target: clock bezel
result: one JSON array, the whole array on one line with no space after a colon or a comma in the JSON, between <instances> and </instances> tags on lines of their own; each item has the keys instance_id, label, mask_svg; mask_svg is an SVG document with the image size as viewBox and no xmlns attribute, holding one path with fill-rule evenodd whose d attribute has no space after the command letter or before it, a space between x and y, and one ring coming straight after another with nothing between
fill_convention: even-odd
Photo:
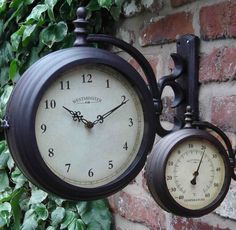
<instances>
[{"instance_id":1,"label":"clock bezel","mask_svg":"<svg viewBox=\"0 0 236 230\"><path fill-rule=\"evenodd\" d=\"M104 197L113 194L127 185L141 170L145 164L146 158L152 147L155 136L154 109L152 101L152 97L144 81L136 70L127 62L118 56L107 51L88 47L81 47L77 48L71 48L58 51L50 54L42 58L27 70L20 79L13 92L7 105L6 116L11 127L5 131L7 141L12 155L18 166L29 179L38 186L47 191L51 192L68 199L77 200L89 200ZM64 181L55 175L46 165L39 152L35 135L35 118L39 103L45 91L54 80L58 76L64 71L68 70L76 66L86 64L98 64L105 65L114 69L119 72L128 80L135 90L142 106L144 118L144 132L141 146L137 155L131 165L127 168L123 174L108 184L94 188L86 188L72 185Z\"/></svg>"},{"instance_id":2,"label":"clock bezel","mask_svg":"<svg viewBox=\"0 0 236 230\"><path fill-rule=\"evenodd\" d=\"M157 203L167 211L179 216L190 217L199 217L207 214L211 212L218 207L225 197L229 189L230 183L231 182L230 165L229 159L226 151L223 145L212 135L206 131L192 128L187 128L175 132L170 134L166 136L162 139L160 144L155 146L151 154L152 156L151 160L152 161L148 160L147 167L147 183L150 191ZM177 202L175 200L170 193L167 186L165 173L166 169L167 162L169 158L176 146L191 138L199 138L199 140L205 139L213 145L218 149L219 149L219 153L222 157L224 164L225 170L225 174L224 183L218 196L208 205L203 208L199 209L189 209L182 206ZM160 148L162 144L166 148Z\"/></svg>"}]
</instances>

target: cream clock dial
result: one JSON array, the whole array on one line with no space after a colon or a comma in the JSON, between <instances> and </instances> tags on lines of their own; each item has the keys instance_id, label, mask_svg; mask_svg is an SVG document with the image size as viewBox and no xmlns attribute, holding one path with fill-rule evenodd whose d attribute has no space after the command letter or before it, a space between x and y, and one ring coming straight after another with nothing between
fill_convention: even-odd
<instances>
[{"instance_id":1,"label":"cream clock dial","mask_svg":"<svg viewBox=\"0 0 236 230\"><path fill-rule=\"evenodd\" d=\"M65 72L47 89L40 102L36 115L35 131L40 153L46 164L58 177L71 184L83 187L90 188L103 185L110 182L118 177L124 172L134 159L141 145L144 129L144 118L141 104L137 94L132 86L122 77L120 73L108 67L97 65L81 65L81 66Z\"/></svg>"}]
</instances>

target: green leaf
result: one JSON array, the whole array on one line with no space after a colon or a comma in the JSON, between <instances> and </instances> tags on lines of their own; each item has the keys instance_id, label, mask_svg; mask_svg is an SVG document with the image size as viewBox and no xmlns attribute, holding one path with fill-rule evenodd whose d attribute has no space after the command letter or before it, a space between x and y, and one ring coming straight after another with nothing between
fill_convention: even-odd
<instances>
[{"instance_id":1,"label":"green leaf","mask_svg":"<svg viewBox=\"0 0 236 230\"><path fill-rule=\"evenodd\" d=\"M57 226L63 219L65 215L65 209L62 207L57 207L51 214L51 225L53 226Z\"/></svg>"},{"instance_id":2,"label":"green leaf","mask_svg":"<svg viewBox=\"0 0 236 230\"><path fill-rule=\"evenodd\" d=\"M30 14L26 19L26 22L30 24L35 21L40 21L40 17L41 18L43 13L46 11L47 11L48 7L47 5L43 4L39 4L35 6L32 10Z\"/></svg>"},{"instance_id":3,"label":"green leaf","mask_svg":"<svg viewBox=\"0 0 236 230\"><path fill-rule=\"evenodd\" d=\"M58 22L60 23L50 25L41 32L40 37L43 43L49 47L50 48L52 47L54 43L62 41L65 37L67 33L68 27L67 29L67 24L64 22Z\"/></svg>"},{"instance_id":4,"label":"green leaf","mask_svg":"<svg viewBox=\"0 0 236 230\"><path fill-rule=\"evenodd\" d=\"M60 224L60 229L64 229L68 227L73 220L74 220L76 216L74 212L70 211L68 211L66 210L65 216L61 225Z\"/></svg>"},{"instance_id":5,"label":"green leaf","mask_svg":"<svg viewBox=\"0 0 236 230\"><path fill-rule=\"evenodd\" d=\"M4 10L5 12L7 0L0 0L0 12L1 14Z\"/></svg>"},{"instance_id":6,"label":"green leaf","mask_svg":"<svg viewBox=\"0 0 236 230\"><path fill-rule=\"evenodd\" d=\"M7 167L7 163L9 159L10 155L9 151L5 151L1 153L0 156L0 170L5 169Z\"/></svg>"},{"instance_id":7,"label":"green leaf","mask_svg":"<svg viewBox=\"0 0 236 230\"><path fill-rule=\"evenodd\" d=\"M36 219L36 214L35 214L33 209L29 209L25 214L22 227L21 226L21 230L33 230L37 229L38 225L38 223Z\"/></svg>"},{"instance_id":8,"label":"green leaf","mask_svg":"<svg viewBox=\"0 0 236 230\"><path fill-rule=\"evenodd\" d=\"M33 31L34 33L37 26L37 24L32 24L34 25L29 25L25 26L25 27L22 38L22 42L24 47L25 47L27 46L29 42L31 37L32 37Z\"/></svg>"},{"instance_id":9,"label":"green leaf","mask_svg":"<svg viewBox=\"0 0 236 230\"><path fill-rule=\"evenodd\" d=\"M25 177L17 167L16 168L11 174L11 179L15 184L15 189L17 189L23 186L27 180L26 179Z\"/></svg>"},{"instance_id":10,"label":"green leaf","mask_svg":"<svg viewBox=\"0 0 236 230\"><path fill-rule=\"evenodd\" d=\"M5 85L4 92L1 96L0 99L0 118L3 118L5 114L6 106L6 105L8 101L10 96L13 89L13 87L8 85L6 87Z\"/></svg>"},{"instance_id":11,"label":"green leaf","mask_svg":"<svg viewBox=\"0 0 236 230\"><path fill-rule=\"evenodd\" d=\"M29 203L32 204L40 203L45 200L48 194L45 192L39 189L35 189L37 190L32 190L32 191Z\"/></svg>"},{"instance_id":12,"label":"green leaf","mask_svg":"<svg viewBox=\"0 0 236 230\"><path fill-rule=\"evenodd\" d=\"M98 4L98 0L93 0L89 1L89 4L87 6L88 9L92 11L97 11L101 9L101 7L99 3Z\"/></svg>"},{"instance_id":13,"label":"green leaf","mask_svg":"<svg viewBox=\"0 0 236 230\"><path fill-rule=\"evenodd\" d=\"M45 0L45 4L47 5L48 9L48 15L51 21L55 21L54 11L53 10L55 5L57 4L58 0Z\"/></svg>"},{"instance_id":14,"label":"green leaf","mask_svg":"<svg viewBox=\"0 0 236 230\"><path fill-rule=\"evenodd\" d=\"M32 204L32 209L33 209L36 215L37 221L37 222L41 220L45 221L48 217L49 216L48 211L45 205L43 204L34 204L33 206Z\"/></svg>"},{"instance_id":15,"label":"green leaf","mask_svg":"<svg viewBox=\"0 0 236 230\"><path fill-rule=\"evenodd\" d=\"M12 193L12 197L10 202L12 209L13 216L14 222L13 227L14 229L18 229L20 228L22 213L19 203L21 197L24 192L25 191L23 187L21 188L16 190Z\"/></svg>"},{"instance_id":16,"label":"green leaf","mask_svg":"<svg viewBox=\"0 0 236 230\"><path fill-rule=\"evenodd\" d=\"M113 1L111 0L98 0L99 5L102 7L107 9L108 11L110 9L113 3Z\"/></svg>"},{"instance_id":17,"label":"green leaf","mask_svg":"<svg viewBox=\"0 0 236 230\"><path fill-rule=\"evenodd\" d=\"M7 173L4 171L0 171L0 192L2 192L7 188L9 187L9 181Z\"/></svg>"},{"instance_id":18,"label":"green leaf","mask_svg":"<svg viewBox=\"0 0 236 230\"><path fill-rule=\"evenodd\" d=\"M10 203L6 202L1 204L0 205L0 227L2 227L7 224L8 225L10 221L11 215L11 207Z\"/></svg>"},{"instance_id":19,"label":"green leaf","mask_svg":"<svg viewBox=\"0 0 236 230\"><path fill-rule=\"evenodd\" d=\"M104 200L99 200L95 201L91 201L87 202L88 203L83 202L77 205L77 210L85 224L89 226L89 225L94 226L99 224L101 225L101 229L110 229L111 227L111 215L107 207L106 201Z\"/></svg>"},{"instance_id":20,"label":"green leaf","mask_svg":"<svg viewBox=\"0 0 236 230\"><path fill-rule=\"evenodd\" d=\"M69 6L70 6L73 0L66 0Z\"/></svg>"},{"instance_id":21,"label":"green leaf","mask_svg":"<svg viewBox=\"0 0 236 230\"><path fill-rule=\"evenodd\" d=\"M13 52L11 44L7 41L5 41L0 47L0 66L4 66L2 65L7 64L13 59Z\"/></svg>"},{"instance_id":22,"label":"green leaf","mask_svg":"<svg viewBox=\"0 0 236 230\"><path fill-rule=\"evenodd\" d=\"M11 62L9 70L9 80L13 81L16 75L19 75L19 71L18 73L19 67L19 61L15 59L14 58Z\"/></svg>"},{"instance_id":23,"label":"green leaf","mask_svg":"<svg viewBox=\"0 0 236 230\"><path fill-rule=\"evenodd\" d=\"M48 226L46 230L56 230L56 228L51 226Z\"/></svg>"},{"instance_id":24,"label":"green leaf","mask_svg":"<svg viewBox=\"0 0 236 230\"><path fill-rule=\"evenodd\" d=\"M73 222L72 221L68 227L68 230L86 230L86 226L85 225L81 219L74 219ZM96 228L92 229L95 230L93 229L100 230Z\"/></svg>"},{"instance_id":25,"label":"green leaf","mask_svg":"<svg viewBox=\"0 0 236 230\"><path fill-rule=\"evenodd\" d=\"M24 25L22 25L16 32L11 35L11 42L13 51L18 51L20 45L22 41L22 37L25 29L27 27Z\"/></svg>"}]
</instances>

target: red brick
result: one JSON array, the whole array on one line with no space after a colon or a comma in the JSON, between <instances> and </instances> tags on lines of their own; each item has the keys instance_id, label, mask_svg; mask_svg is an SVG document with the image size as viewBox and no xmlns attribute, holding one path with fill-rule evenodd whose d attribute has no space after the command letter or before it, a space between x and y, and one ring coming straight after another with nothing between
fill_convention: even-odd
<instances>
[{"instance_id":1,"label":"red brick","mask_svg":"<svg viewBox=\"0 0 236 230\"><path fill-rule=\"evenodd\" d=\"M192 23L193 17L192 13L188 12L179 12L181 13L176 13L171 15L167 15L167 16L155 22L149 24L145 26L145 28L141 31L140 38L140 42L142 46L154 45L158 44L162 44L176 41L176 39L178 36L190 33L194 33L194 31Z\"/></svg>"},{"instance_id":2,"label":"red brick","mask_svg":"<svg viewBox=\"0 0 236 230\"><path fill-rule=\"evenodd\" d=\"M191 230L231 230L228 228L220 228L216 223L216 226L211 225L207 223L202 222L200 219L183 218L179 217L174 217L171 224L173 227L173 229L178 230L186 229Z\"/></svg>"},{"instance_id":3,"label":"red brick","mask_svg":"<svg viewBox=\"0 0 236 230\"><path fill-rule=\"evenodd\" d=\"M155 74L156 76L157 74L157 68L159 61L159 59L155 56L157 55L147 55L145 58L147 59L153 70ZM135 59L132 58L127 61L140 73L140 74L147 83L147 81L146 76L144 74L141 68L138 63L137 63Z\"/></svg>"},{"instance_id":4,"label":"red brick","mask_svg":"<svg viewBox=\"0 0 236 230\"><path fill-rule=\"evenodd\" d=\"M213 50L210 54L203 54L200 60L200 66L199 77L201 82L220 81L224 81L236 78L236 48L234 47L224 47L226 46L219 48Z\"/></svg>"},{"instance_id":5,"label":"red brick","mask_svg":"<svg viewBox=\"0 0 236 230\"><path fill-rule=\"evenodd\" d=\"M201 8L200 13L200 23L201 31L200 29L201 37L202 39L207 40L223 38L231 38L236 37L236 2L234 1L225 1L225 2Z\"/></svg>"},{"instance_id":6,"label":"red brick","mask_svg":"<svg viewBox=\"0 0 236 230\"><path fill-rule=\"evenodd\" d=\"M212 101L211 109L212 119L211 117L212 122L220 128L226 131L232 132L236 132L236 97L234 94L233 96L219 97L214 97Z\"/></svg>"},{"instance_id":7,"label":"red brick","mask_svg":"<svg viewBox=\"0 0 236 230\"><path fill-rule=\"evenodd\" d=\"M183 5L189 3L196 1L197 0L171 0L171 6L174 7L178 7Z\"/></svg>"},{"instance_id":8,"label":"red brick","mask_svg":"<svg viewBox=\"0 0 236 230\"><path fill-rule=\"evenodd\" d=\"M118 213L125 218L131 221L141 223L145 225L152 230L162 229L166 229L166 218L164 213L151 198L139 197L130 195L130 194L124 192L120 192L116 194L109 198L109 202L111 207L113 211L114 212Z\"/></svg>"}]
</instances>

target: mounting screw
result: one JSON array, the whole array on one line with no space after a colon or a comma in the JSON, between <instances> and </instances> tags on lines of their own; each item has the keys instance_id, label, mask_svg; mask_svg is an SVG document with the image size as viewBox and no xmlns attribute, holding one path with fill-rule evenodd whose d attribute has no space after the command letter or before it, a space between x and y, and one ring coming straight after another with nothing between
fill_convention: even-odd
<instances>
[{"instance_id":1,"label":"mounting screw","mask_svg":"<svg viewBox=\"0 0 236 230\"><path fill-rule=\"evenodd\" d=\"M0 128L2 129L6 129L10 127L8 121L5 119L1 120L3 119L0 119Z\"/></svg>"}]
</instances>

